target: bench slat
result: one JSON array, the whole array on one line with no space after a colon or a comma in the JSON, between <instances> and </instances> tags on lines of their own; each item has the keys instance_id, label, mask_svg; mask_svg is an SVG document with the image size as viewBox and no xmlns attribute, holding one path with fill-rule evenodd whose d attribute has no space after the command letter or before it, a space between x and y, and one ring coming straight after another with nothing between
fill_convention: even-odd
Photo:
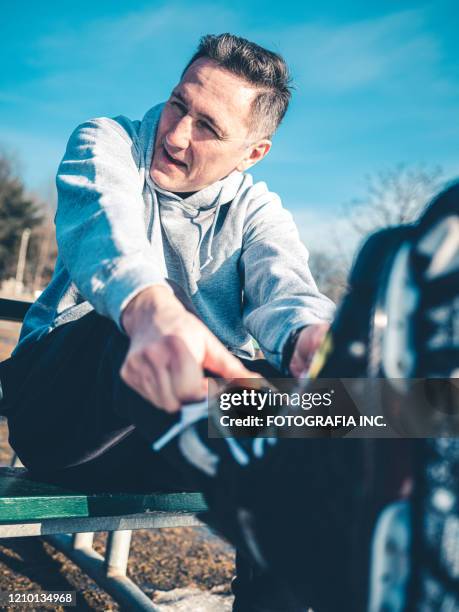
<instances>
[{"instance_id":1,"label":"bench slat","mask_svg":"<svg viewBox=\"0 0 459 612\"><path fill-rule=\"evenodd\" d=\"M19 300L15 300L4 298L0 298L0 320L3 320L20 322L24 319L25 315L32 304L32 302L25 301Z\"/></svg>"},{"instance_id":2,"label":"bench slat","mask_svg":"<svg viewBox=\"0 0 459 612\"><path fill-rule=\"evenodd\" d=\"M88 493L66 489L47 482L42 482L34 478L23 468L0 468L0 522L12 522L64 518L75 518L128 515L149 512L176 512L197 513L206 511L207 507L201 493L194 492L110 493Z\"/></svg>"}]
</instances>

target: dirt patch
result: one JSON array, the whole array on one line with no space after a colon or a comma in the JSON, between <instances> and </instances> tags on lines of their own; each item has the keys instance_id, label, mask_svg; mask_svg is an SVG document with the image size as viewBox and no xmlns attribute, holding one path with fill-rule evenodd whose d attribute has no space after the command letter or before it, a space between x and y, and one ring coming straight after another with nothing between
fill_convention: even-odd
<instances>
[{"instance_id":1,"label":"dirt patch","mask_svg":"<svg viewBox=\"0 0 459 612\"><path fill-rule=\"evenodd\" d=\"M230 581L233 574L233 554L224 543L214 537L203 538L199 528L170 528L157 530L141 530L134 533L128 567L128 575L151 598L156 599L155 594L164 600L164 592L177 588L182 589L218 592L219 597L230 594ZM86 611L92 610L109 611L119 610L118 605L74 564L50 545L38 538L16 538L0 540L0 591L14 590L35 591L71 590L77 592L77 610ZM106 534L97 534L94 548L103 555L105 549ZM49 608L63 612L72 608L53 607Z\"/></svg>"}]
</instances>

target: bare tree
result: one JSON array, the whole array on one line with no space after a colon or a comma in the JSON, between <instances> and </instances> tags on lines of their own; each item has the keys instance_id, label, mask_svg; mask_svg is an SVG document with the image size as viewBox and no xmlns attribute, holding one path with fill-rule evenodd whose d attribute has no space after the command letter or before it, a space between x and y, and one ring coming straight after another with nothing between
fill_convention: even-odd
<instances>
[{"instance_id":1,"label":"bare tree","mask_svg":"<svg viewBox=\"0 0 459 612\"><path fill-rule=\"evenodd\" d=\"M346 289L346 281L348 268L343 260L338 256L329 252L315 250L310 253L309 262L310 268L316 282L321 292L328 296L332 301L337 302L342 296Z\"/></svg>"},{"instance_id":2,"label":"bare tree","mask_svg":"<svg viewBox=\"0 0 459 612\"><path fill-rule=\"evenodd\" d=\"M339 228L327 249L312 251L310 257L310 267L321 291L335 301L339 301L346 289L346 281L354 255L347 242L339 239L339 233L343 231L342 222L344 220L355 237L355 244L360 243L373 232L383 228L412 222L433 196L438 192L443 181L443 173L439 167L431 168L420 166L411 167L401 164L392 168L366 177L366 192L364 197L343 205Z\"/></svg>"},{"instance_id":3,"label":"bare tree","mask_svg":"<svg viewBox=\"0 0 459 612\"><path fill-rule=\"evenodd\" d=\"M350 228L359 236L363 237L376 230L391 226L412 222L426 204L439 189L443 179L443 174L440 167L428 168L421 166L410 167L403 164L399 164L393 168L366 176L366 196L352 201L343 207L343 214L349 221Z\"/></svg>"},{"instance_id":4,"label":"bare tree","mask_svg":"<svg viewBox=\"0 0 459 612\"><path fill-rule=\"evenodd\" d=\"M26 274L26 279L27 285L33 293L43 290L50 280L53 272L57 255L57 248L53 218L56 212L57 198L56 186L54 179L48 179L39 189L39 195L35 196L42 213L42 223L32 231L30 254Z\"/></svg>"}]
</instances>

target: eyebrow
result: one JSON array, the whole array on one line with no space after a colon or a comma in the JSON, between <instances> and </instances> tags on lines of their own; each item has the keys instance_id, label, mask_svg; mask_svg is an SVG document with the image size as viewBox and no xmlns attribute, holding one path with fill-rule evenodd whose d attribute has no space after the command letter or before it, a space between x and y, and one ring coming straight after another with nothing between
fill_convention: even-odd
<instances>
[{"instance_id":1,"label":"eyebrow","mask_svg":"<svg viewBox=\"0 0 459 612\"><path fill-rule=\"evenodd\" d=\"M204 119L215 128L221 138L226 138L226 133L212 117L202 112L198 112L197 114L200 118ZM180 100L183 104L188 105L187 101L181 93L175 90L172 91L172 96Z\"/></svg>"}]
</instances>

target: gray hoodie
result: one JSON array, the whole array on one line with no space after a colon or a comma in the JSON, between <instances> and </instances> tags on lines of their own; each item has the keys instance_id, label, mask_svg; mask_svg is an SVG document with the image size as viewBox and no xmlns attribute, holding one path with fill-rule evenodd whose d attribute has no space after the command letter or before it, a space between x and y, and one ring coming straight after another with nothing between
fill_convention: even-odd
<instances>
[{"instance_id":1,"label":"gray hoodie","mask_svg":"<svg viewBox=\"0 0 459 612\"><path fill-rule=\"evenodd\" d=\"M283 346L293 329L332 318L333 303L318 291L308 267L308 253L300 241L295 224L276 194L269 192L264 182L253 183L251 175L235 171L223 179L184 199L155 185L149 175L156 130L163 104L149 110L142 121L132 121L125 117L93 119L80 125L71 136L57 174L58 204L55 222L59 256L51 282L27 314L16 351L44 336L58 326L81 317L93 309L115 321L121 329L120 317L124 307L142 289L155 284L166 284L166 277L177 282L190 297L199 316L231 352L242 357L253 358L252 336L257 340L267 359L278 368L281 363Z\"/></svg>"}]
</instances>

